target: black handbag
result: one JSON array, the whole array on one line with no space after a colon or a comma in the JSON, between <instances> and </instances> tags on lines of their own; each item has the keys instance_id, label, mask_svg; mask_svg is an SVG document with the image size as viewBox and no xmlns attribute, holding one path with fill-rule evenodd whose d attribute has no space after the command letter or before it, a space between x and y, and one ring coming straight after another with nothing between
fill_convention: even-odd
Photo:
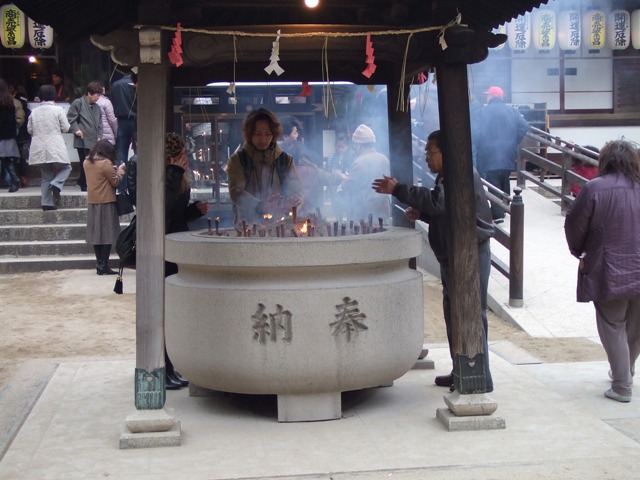
<instances>
[{"instance_id":1,"label":"black handbag","mask_svg":"<svg viewBox=\"0 0 640 480\"><path fill-rule=\"evenodd\" d=\"M114 292L117 294L123 294L123 284L122 277L124 268L135 268L136 264L136 216L134 216L129 225L122 230L118 236L116 243L116 251L120 259L120 263L119 270L114 287Z\"/></svg>"},{"instance_id":2,"label":"black handbag","mask_svg":"<svg viewBox=\"0 0 640 480\"><path fill-rule=\"evenodd\" d=\"M118 190L116 193L116 207L118 216L121 216L129 214L133 212L134 208L129 196L126 192L122 192Z\"/></svg>"}]
</instances>

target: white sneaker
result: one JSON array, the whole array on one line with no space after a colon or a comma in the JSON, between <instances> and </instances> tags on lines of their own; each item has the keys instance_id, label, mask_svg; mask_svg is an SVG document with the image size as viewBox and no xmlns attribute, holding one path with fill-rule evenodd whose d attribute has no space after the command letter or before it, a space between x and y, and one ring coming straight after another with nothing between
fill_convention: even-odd
<instances>
[{"instance_id":1,"label":"white sneaker","mask_svg":"<svg viewBox=\"0 0 640 480\"><path fill-rule=\"evenodd\" d=\"M631 395L627 396L619 394L615 392L610 388L604 392L605 397L621 402L627 403L631 401L632 397Z\"/></svg>"}]
</instances>

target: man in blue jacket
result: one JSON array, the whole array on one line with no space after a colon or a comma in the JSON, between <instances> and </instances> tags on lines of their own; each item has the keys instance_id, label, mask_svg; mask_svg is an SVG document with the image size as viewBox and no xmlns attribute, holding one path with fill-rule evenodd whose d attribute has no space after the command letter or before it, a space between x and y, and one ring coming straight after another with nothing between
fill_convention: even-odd
<instances>
[{"instance_id":1,"label":"man in blue jacket","mask_svg":"<svg viewBox=\"0 0 640 480\"><path fill-rule=\"evenodd\" d=\"M490 183L508 195L510 194L510 173L515 170L517 153L516 149L529 129L529 125L518 110L507 105L503 102L504 92L500 87L492 86L484 93L487 97L487 104L478 112L473 129L474 150L476 154L476 167L480 175ZM504 210L492 203L491 209L493 221L500 224L506 215Z\"/></svg>"}]
</instances>

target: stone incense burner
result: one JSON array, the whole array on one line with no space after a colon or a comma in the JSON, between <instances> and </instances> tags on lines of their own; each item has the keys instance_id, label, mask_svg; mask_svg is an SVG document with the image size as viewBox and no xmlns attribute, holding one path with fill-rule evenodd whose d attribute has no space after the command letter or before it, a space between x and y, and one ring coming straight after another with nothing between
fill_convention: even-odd
<instances>
[{"instance_id":1,"label":"stone incense burner","mask_svg":"<svg viewBox=\"0 0 640 480\"><path fill-rule=\"evenodd\" d=\"M212 390L249 394L277 394L278 420L283 422L337 419L341 417L341 392L390 384L411 369L421 350L424 338L422 275L408 266L409 259L420 255L423 241L419 231L393 227L380 232L361 235L299 237L240 237L233 231L210 235L206 232L185 232L166 235L166 259L179 265L179 273L166 279L165 329L167 350L176 368L196 386Z\"/></svg>"}]
</instances>

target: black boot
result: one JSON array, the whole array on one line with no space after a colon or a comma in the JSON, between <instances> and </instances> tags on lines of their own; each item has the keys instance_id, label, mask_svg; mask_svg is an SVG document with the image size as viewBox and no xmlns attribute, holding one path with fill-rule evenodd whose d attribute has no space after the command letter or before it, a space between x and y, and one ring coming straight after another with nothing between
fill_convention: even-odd
<instances>
[{"instance_id":1,"label":"black boot","mask_svg":"<svg viewBox=\"0 0 640 480\"><path fill-rule=\"evenodd\" d=\"M96 272L98 275L102 275L101 271L102 269L101 245L93 245L94 253L97 261L96 266Z\"/></svg>"},{"instance_id":2,"label":"black boot","mask_svg":"<svg viewBox=\"0 0 640 480\"><path fill-rule=\"evenodd\" d=\"M97 260L97 275L115 275L118 273L111 269L108 264L108 258L111 246L112 245L94 245L94 250ZM106 251L106 257L104 256Z\"/></svg>"},{"instance_id":3,"label":"black boot","mask_svg":"<svg viewBox=\"0 0 640 480\"><path fill-rule=\"evenodd\" d=\"M109 260L111 248L111 244L102 244L102 254L103 274L112 275L117 275L118 272L111 269L109 265Z\"/></svg>"},{"instance_id":4,"label":"black boot","mask_svg":"<svg viewBox=\"0 0 640 480\"><path fill-rule=\"evenodd\" d=\"M166 385L180 385L176 388L180 388L188 386L189 382L185 379L175 370L173 365L165 350L165 369Z\"/></svg>"}]
</instances>

